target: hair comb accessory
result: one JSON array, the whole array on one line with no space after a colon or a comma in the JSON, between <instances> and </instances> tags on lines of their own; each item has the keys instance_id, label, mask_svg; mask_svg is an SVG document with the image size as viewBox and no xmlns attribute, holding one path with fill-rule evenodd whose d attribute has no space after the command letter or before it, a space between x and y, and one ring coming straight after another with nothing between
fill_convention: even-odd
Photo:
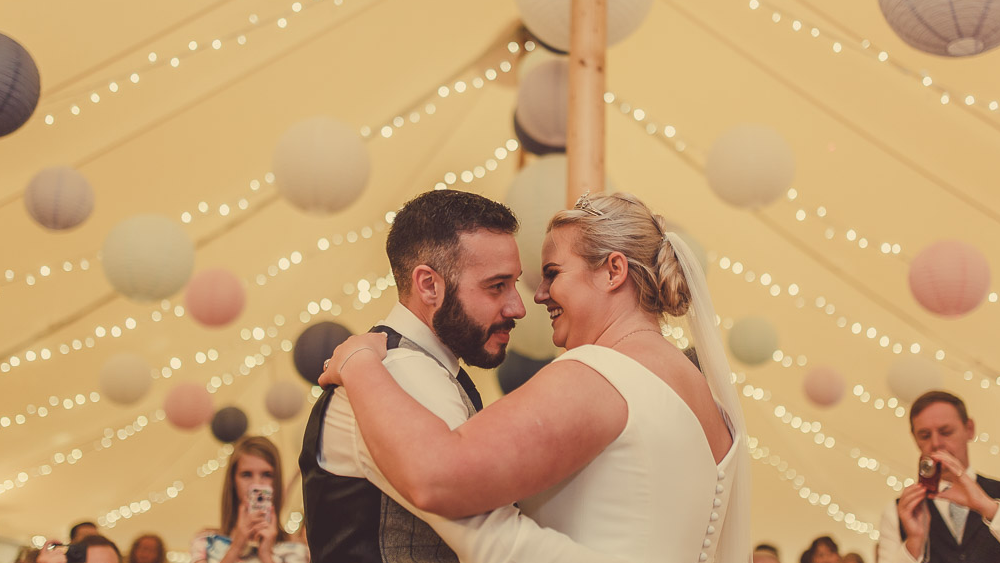
<instances>
[{"instance_id":1,"label":"hair comb accessory","mask_svg":"<svg viewBox=\"0 0 1000 563\"><path fill-rule=\"evenodd\" d=\"M604 214L594 207L589 198L590 189L579 197L573 208L579 210L581 210L593 216L600 216Z\"/></svg>"}]
</instances>

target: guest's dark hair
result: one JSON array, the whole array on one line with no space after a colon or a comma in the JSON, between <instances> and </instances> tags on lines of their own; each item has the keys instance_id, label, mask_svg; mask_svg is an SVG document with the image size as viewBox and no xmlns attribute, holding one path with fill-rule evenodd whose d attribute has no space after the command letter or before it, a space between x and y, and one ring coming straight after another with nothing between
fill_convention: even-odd
<instances>
[{"instance_id":1,"label":"guest's dark hair","mask_svg":"<svg viewBox=\"0 0 1000 563\"><path fill-rule=\"evenodd\" d=\"M761 543L754 547L754 552L760 551L764 551L772 553L778 559L779 553L777 547L767 543ZM697 359L696 355L692 360L697 366ZM687 350L684 351L687 352Z\"/></svg>"},{"instance_id":2,"label":"guest's dark hair","mask_svg":"<svg viewBox=\"0 0 1000 563\"><path fill-rule=\"evenodd\" d=\"M116 554L119 562L122 560L121 553L116 544L106 537L101 535L89 535L76 542L77 544L82 546L86 549L93 547L106 546L112 548Z\"/></svg>"},{"instance_id":3,"label":"guest's dark hair","mask_svg":"<svg viewBox=\"0 0 1000 563\"><path fill-rule=\"evenodd\" d=\"M924 410L935 403L946 403L954 406L958 413L963 424L968 423L968 416L966 407L962 399L948 392L937 390L933 390L925 393L916 399L911 407L909 416L911 432L912 434L914 428L913 423L914 419Z\"/></svg>"},{"instance_id":4,"label":"guest's dark hair","mask_svg":"<svg viewBox=\"0 0 1000 563\"><path fill-rule=\"evenodd\" d=\"M413 270L420 265L427 265L443 277L448 285L457 281L463 258L460 252L459 235L482 229L501 234L515 234L519 227L518 221L511 210L506 206L476 194L451 190L436 190L424 193L407 202L394 218L387 239L386 250L399 295L403 297L408 296L411 290Z\"/></svg>"},{"instance_id":5,"label":"guest's dark hair","mask_svg":"<svg viewBox=\"0 0 1000 563\"><path fill-rule=\"evenodd\" d=\"M152 534L143 534L136 538L133 542L129 551L128 563L138 563L136 559L136 551L141 541L147 539L151 539L156 542L157 548L157 554L156 563L165 563L166 559L166 550L163 540L158 535Z\"/></svg>"},{"instance_id":6,"label":"guest's dark hair","mask_svg":"<svg viewBox=\"0 0 1000 563\"><path fill-rule=\"evenodd\" d=\"M81 521L72 526L70 530L70 540L72 541L75 537L80 528L89 526L97 529L97 524L93 522L87 521Z\"/></svg>"},{"instance_id":7,"label":"guest's dark hair","mask_svg":"<svg viewBox=\"0 0 1000 563\"><path fill-rule=\"evenodd\" d=\"M811 557L819 546L824 546L835 554L839 554L839 548L835 541L829 536L820 536L813 540L809 548L808 552L810 556L809 562L811 563Z\"/></svg>"}]
</instances>

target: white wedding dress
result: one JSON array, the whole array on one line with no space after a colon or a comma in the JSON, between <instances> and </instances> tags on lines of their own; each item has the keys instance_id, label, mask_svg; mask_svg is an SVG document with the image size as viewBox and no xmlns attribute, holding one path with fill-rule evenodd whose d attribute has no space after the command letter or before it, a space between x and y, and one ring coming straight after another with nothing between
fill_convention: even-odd
<instances>
[{"instance_id":1,"label":"white wedding dress","mask_svg":"<svg viewBox=\"0 0 1000 563\"><path fill-rule=\"evenodd\" d=\"M586 345L568 351L555 361L576 360L598 371L615 387L628 404L628 417L624 430L612 443L584 468L554 487L519 503L523 512L541 525L561 531L580 543L634 562L693 563L715 562L718 539L724 533L735 471L726 471L733 463L745 437L736 434L728 416L722 412L735 443L717 466L701 424L694 413L672 388L638 362L614 350L594 345Z\"/></svg>"}]
</instances>

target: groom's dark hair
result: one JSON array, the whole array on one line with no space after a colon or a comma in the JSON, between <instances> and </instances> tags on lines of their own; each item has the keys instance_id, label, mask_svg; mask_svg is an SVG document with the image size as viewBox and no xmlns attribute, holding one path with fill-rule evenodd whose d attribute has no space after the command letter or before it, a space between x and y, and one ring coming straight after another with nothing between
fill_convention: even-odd
<instances>
[{"instance_id":1,"label":"groom's dark hair","mask_svg":"<svg viewBox=\"0 0 1000 563\"><path fill-rule=\"evenodd\" d=\"M459 234L484 229L499 234L515 234L519 227L519 221L507 206L476 194L452 190L433 190L419 195L405 204L395 216L387 238L386 250L400 298L409 295L412 281L411 276L414 269L423 264L432 268L443 277L449 286L456 281L463 261L460 250Z\"/></svg>"}]
</instances>

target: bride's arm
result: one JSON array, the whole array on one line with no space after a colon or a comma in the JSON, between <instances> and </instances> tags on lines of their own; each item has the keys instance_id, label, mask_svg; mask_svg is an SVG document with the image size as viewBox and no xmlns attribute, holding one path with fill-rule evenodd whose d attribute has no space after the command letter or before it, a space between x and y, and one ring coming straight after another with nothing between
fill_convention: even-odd
<instances>
[{"instance_id":1,"label":"bride's arm","mask_svg":"<svg viewBox=\"0 0 1000 563\"><path fill-rule=\"evenodd\" d=\"M627 418L627 403L597 371L575 361L556 362L545 367L529 381L453 430L404 391L382 365L380 354L362 347L354 349L347 361L334 358L365 441L378 467L403 496L420 509L454 518L480 513L515 501L553 486L588 463L622 432Z\"/></svg>"}]
</instances>

